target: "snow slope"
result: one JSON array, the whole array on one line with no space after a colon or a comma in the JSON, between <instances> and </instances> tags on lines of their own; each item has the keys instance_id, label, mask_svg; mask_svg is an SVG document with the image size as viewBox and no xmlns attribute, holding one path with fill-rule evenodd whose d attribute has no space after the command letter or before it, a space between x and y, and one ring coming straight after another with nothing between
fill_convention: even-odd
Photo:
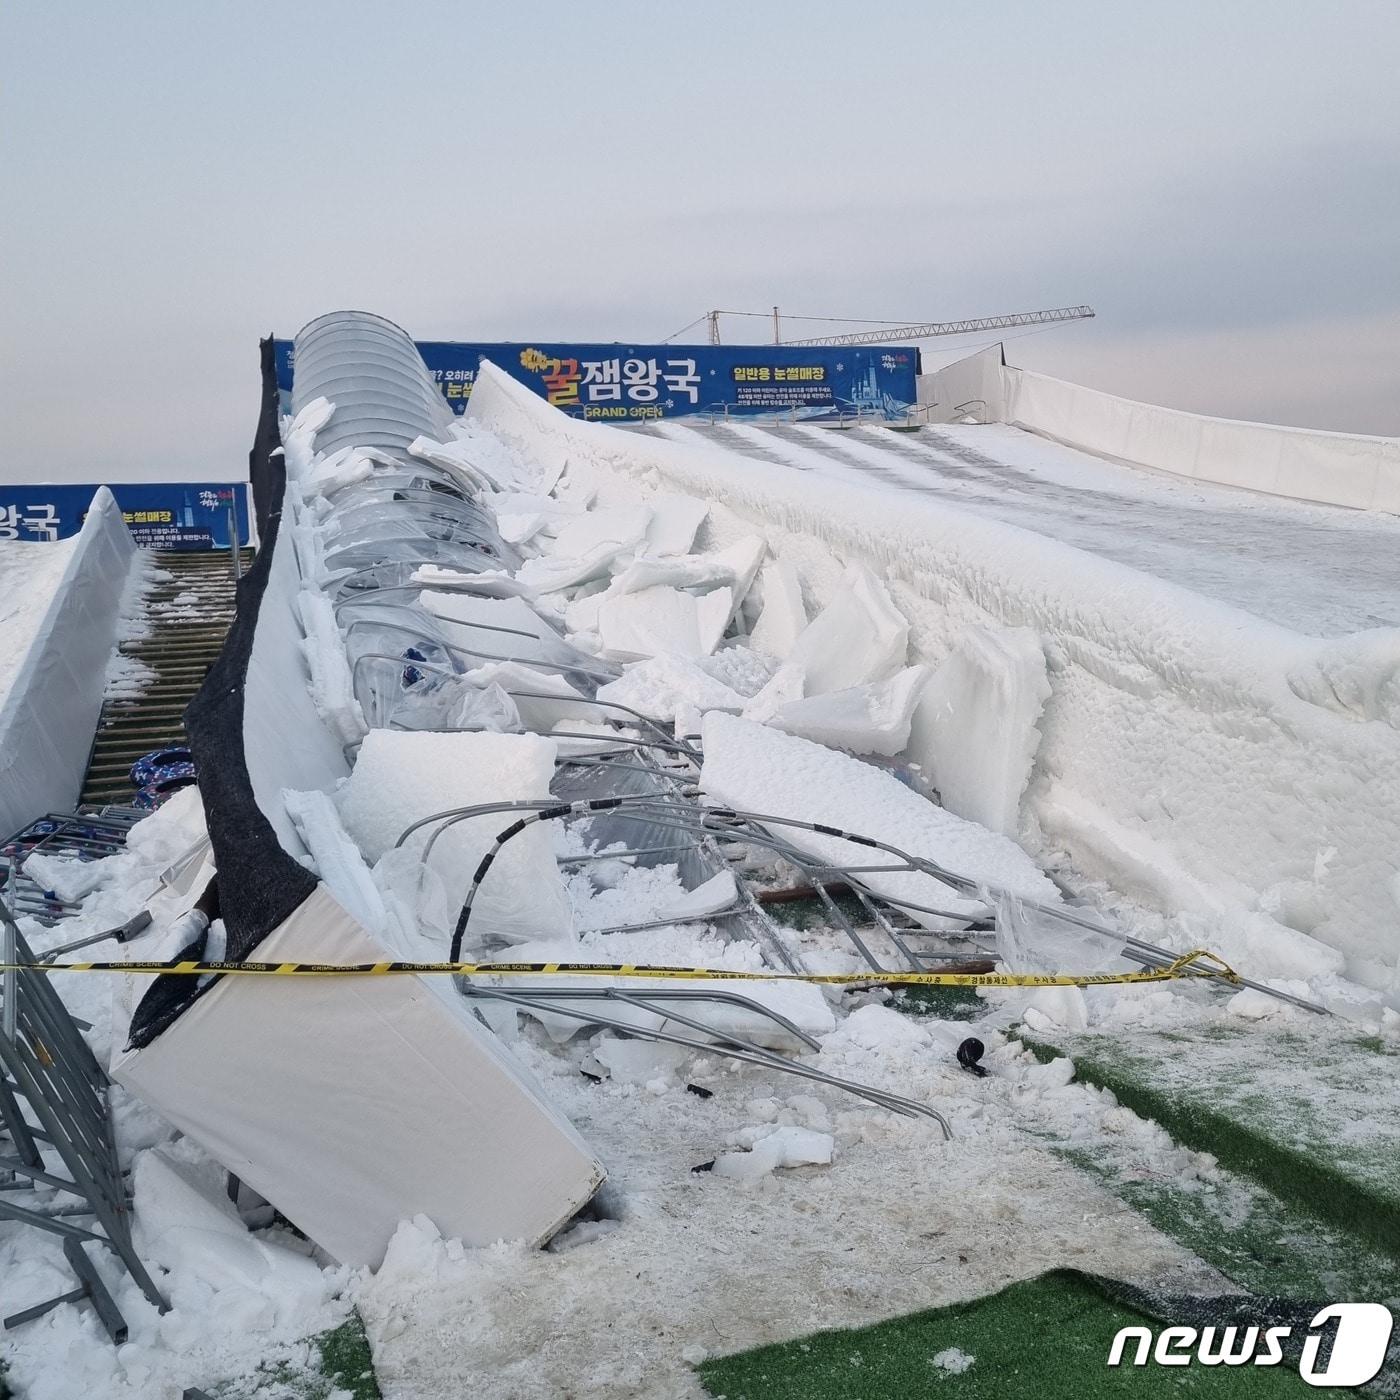
<instances>
[{"instance_id":1,"label":"snow slope","mask_svg":"<svg viewBox=\"0 0 1400 1400\"><path fill-rule=\"evenodd\" d=\"M0 707L4 704L14 678L20 669L43 620L77 543L76 537L52 542L0 541Z\"/></svg>"},{"instance_id":2,"label":"snow slope","mask_svg":"<svg viewBox=\"0 0 1400 1400\"><path fill-rule=\"evenodd\" d=\"M1289 929L1314 936L1345 954L1349 975L1379 989L1396 984L1400 811L1400 632L1324 643L1141 571L924 493L890 491L866 472L797 471L765 443L766 459L570 420L491 371L473 396L471 416L527 455L545 460L567 455L569 475L599 491L599 502L633 503L639 491L679 490L714 502L700 545L711 549L760 527L774 552L796 566L808 600L822 606L834 596L844 563L860 560L882 575L911 626L910 662L939 663L969 625L1034 627L1046 646L1052 692L1041 721L1042 740L1022 814L1022 840L1046 854L1066 850L1079 872L1167 910L1200 916L1206 933Z\"/></svg>"},{"instance_id":3,"label":"snow slope","mask_svg":"<svg viewBox=\"0 0 1400 1400\"><path fill-rule=\"evenodd\" d=\"M917 503L928 498L1023 527L1154 575L1299 631L1325 637L1363 628L1400 625L1400 517L1289 501L1231 488L1178 480L1114 464L1006 425L946 425L907 433L872 427L837 432L814 427L723 425L690 427L677 423L642 430L677 442L710 442L758 458L896 493Z\"/></svg>"}]
</instances>

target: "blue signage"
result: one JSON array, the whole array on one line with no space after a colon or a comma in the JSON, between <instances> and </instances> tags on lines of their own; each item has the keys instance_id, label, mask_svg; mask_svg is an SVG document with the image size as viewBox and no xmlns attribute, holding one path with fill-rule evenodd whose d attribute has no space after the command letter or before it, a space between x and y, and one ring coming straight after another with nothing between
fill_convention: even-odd
<instances>
[{"instance_id":1,"label":"blue signage","mask_svg":"<svg viewBox=\"0 0 1400 1400\"><path fill-rule=\"evenodd\" d=\"M917 398L918 351L910 346L704 346L530 343L426 342L416 342L426 366L456 413L464 411L481 361L485 358L572 416L607 422L638 422L696 414L757 417L779 415L817 421L858 413L902 421ZM275 341L278 384L284 394L290 394L293 370L292 343Z\"/></svg>"},{"instance_id":2,"label":"blue signage","mask_svg":"<svg viewBox=\"0 0 1400 1400\"><path fill-rule=\"evenodd\" d=\"M118 483L109 485L135 542L142 547L176 550L229 549L229 504L235 504L239 543L246 544L249 538L247 487L241 483ZM0 540L55 540L78 534L98 485L14 485L0 484Z\"/></svg>"}]
</instances>

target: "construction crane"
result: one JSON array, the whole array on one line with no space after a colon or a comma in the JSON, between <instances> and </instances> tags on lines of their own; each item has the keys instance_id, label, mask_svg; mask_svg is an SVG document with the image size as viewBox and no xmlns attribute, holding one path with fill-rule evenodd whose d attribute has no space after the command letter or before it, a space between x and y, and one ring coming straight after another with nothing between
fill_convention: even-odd
<instances>
[{"instance_id":1,"label":"construction crane","mask_svg":"<svg viewBox=\"0 0 1400 1400\"><path fill-rule=\"evenodd\" d=\"M818 345L866 345L925 339L1033 325L1074 321L1093 317L1095 313L1090 306L1079 306L945 322L925 323L847 333L826 337L776 341L781 344L795 346ZM777 324L777 308L773 313Z\"/></svg>"},{"instance_id":2,"label":"construction crane","mask_svg":"<svg viewBox=\"0 0 1400 1400\"><path fill-rule=\"evenodd\" d=\"M1033 325L1046 325L1092 318L1096 313L1087 305L1078 306L944 322L905 324L890 322L871 323L879 328L827 336L786 340L782 339L782 320L779 308L775 306L770 313L712 310L667 338L667 342L675 340L703 320L707 323L710 345L721 344L719 317L727 315L772 319L773 343L790 346L883 344L1005 329ZM787 320L835 322L849 325L864 318L789 316Z\"/></svg>"}]
</instances>

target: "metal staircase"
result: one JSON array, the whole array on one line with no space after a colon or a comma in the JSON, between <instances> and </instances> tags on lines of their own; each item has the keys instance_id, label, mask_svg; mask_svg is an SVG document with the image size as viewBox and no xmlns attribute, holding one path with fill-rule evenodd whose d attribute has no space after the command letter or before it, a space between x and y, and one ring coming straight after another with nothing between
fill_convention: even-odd
<instances>
[{"instance_id":1,"label":"metal staircase","mask_svg":"<svg viewBox=\"0 0 1400 1400\"><path fill-rule=\"evenodd\" d=\"M154 560L164 575L153 587L145 602L149 626L145 635L118 645L121 653L142 663L153 675L138 695L113 696L103 703L80 800L83 807L128 803L134 794L129 774L135 760L155 749L186 743L182 715L221 647L234 612L235 582L230 555L225 551L189 552L157 552ZM244 551L245 568L252 551Z\"/></svg>"}]
</instances>

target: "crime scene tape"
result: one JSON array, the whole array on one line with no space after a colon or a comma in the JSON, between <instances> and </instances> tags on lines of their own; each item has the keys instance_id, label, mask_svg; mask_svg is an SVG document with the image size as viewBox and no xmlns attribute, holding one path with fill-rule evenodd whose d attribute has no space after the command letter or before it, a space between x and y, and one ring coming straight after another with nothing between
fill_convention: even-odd
<instances>
[{"instance_id":1,"label":"crime scene tape","mask_svg":"<svg viewBox=\"0 0 1400 1400\"><path fill-rule=\"evenodd\" d=\"M835 973L793 973L740 971L695 967L549 962L539 963L391 962L336 964L301 962L229 962L225 961L0 963L0 972L57 973L122 973L187 976L221 975L271 977L365 977L401 975L520 976L663 978L722 981L799 982L840 986L926 986L1032 988L1153 983L1186 978L1221 978L1239 985L1239 977L1224 960L1206 950L1194 950L1162 968L1135 972L1072 974L963 973L882 971Z\"/></svg>"}]
</instances>

